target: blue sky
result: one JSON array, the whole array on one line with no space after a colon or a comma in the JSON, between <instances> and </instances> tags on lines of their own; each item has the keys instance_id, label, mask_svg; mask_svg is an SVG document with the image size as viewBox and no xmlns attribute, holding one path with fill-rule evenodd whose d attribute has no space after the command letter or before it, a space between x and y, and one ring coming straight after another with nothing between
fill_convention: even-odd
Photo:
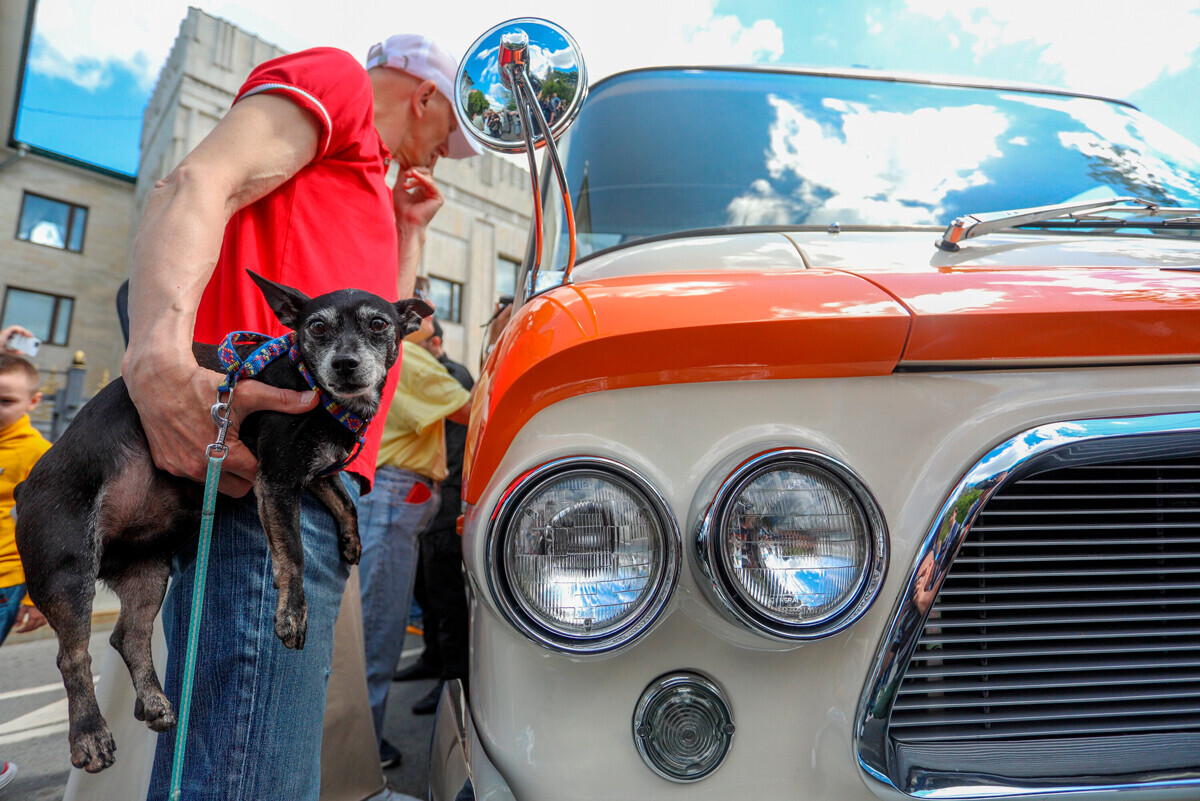
<instances>
[{"instance_id":1,"label":"blue sky","mask_svg":"<svg viewBox=\"0 0 1200 801\"><path fill-rule=\"evenodd\" d=\"M581 43L593 81L614 71L642 65L757 62L834 67L854 66L1036 83L1126 99L1197 143L1200 138L1200 0L1132 4L1115 0L1007 0L1002 4L971 0L852 0L836 3L783 0L676 0L657 9L642 0L621 0L571 5L540 0L519 3L460 0L451 15L444 4L380 4L343 0L343 17L331 23L327 4L301 0L214 0L202 8L289 50L327 43L363 56L371 43L401 30L424 30L461 54L477 35L499 20L518 15L545 16L562 24ZM16 135L19 140L129 174L136 173L142 113L158 72L186 13L187 0L40 0Z\"/></svg>"}]
</instances>

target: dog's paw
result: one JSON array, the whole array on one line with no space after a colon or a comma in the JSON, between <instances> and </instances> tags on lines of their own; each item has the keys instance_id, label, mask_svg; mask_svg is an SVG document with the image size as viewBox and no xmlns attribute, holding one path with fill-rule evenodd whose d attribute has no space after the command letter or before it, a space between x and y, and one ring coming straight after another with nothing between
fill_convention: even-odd
<instances>
[{"instance_id":1,"label":"dog's paw","mask_svg":"<svg viewBox=\"0 0 1200 801\"><path fill-rule=\"evenodd\" d=\"M164 732L176 726L176 718L171 705L165 695L159 693L147 696L145 702L140 696L135 702L134 715L137 720L144 721L151 730L158 732Z\"/></svg>"},{"instance_id":2,"label":"dog's paw","mask_svg":"<svg viewBox=\"0 0 1200 801\"><path fill-rule=\"evenodd\" d=\"M95 728L70 736L70 757L72 765L91 773L98 773L113 764L116 747L111 732L102 720Z\"/></svg>"},{"instance_id":3,"label":"dog's paw","mask_svg":"<svg viewBox=\"0 0 1200 801\"><path fill-rule=\"evenodd\" d=\"M301 603L298 611L281 609L277 611L275 622L276 634L286 647L299 650L304 647L306 635L306 604Z\"/></svg>"},{"instance_id":4,"label":"dog's paw","mask_svg":"<svg viewBox=\"0 0 1200 801\"><path fill-rule=\"evenodd\" d=\"M343 561L350 565L356 565L359 563L362 551L360 540L356 537L351 540L349 538L341 543L341 557Z\"/></svg>"}]
</instances>

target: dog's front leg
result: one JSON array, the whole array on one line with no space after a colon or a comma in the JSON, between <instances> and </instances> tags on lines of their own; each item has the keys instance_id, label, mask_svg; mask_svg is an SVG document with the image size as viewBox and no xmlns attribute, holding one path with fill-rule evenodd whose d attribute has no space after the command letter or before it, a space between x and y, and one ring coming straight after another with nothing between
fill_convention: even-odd
<instances>
[{"instance_id":1,"label":"dog's front leg","mask_svg":"<svg viewBox=\"0 0 1200 801\"><path fill-rule=\"evenodd\" d=\"M358 563L361 555L361 544L358 531L356 507L339 474L335 474L315 480L308 488L312 493L330 512L339 526L339 542L341 557L346 563L353 565Z\"/></svg>"},{"instance_id":2,"label":"dog's front leg","mask_svg":"<svg viewBox=\"0 0 1200 801\"><path fill-rule=\"evenodd\" d=\"M275 624L276 633L285 646L296 649L303 649L306 632L306 606L303 584L304 558L300 524L301 488L299 484L266 479L261 466L255 485L259 514L270 548L274 581L279 593Z\"/></svg>"}]
</instances>

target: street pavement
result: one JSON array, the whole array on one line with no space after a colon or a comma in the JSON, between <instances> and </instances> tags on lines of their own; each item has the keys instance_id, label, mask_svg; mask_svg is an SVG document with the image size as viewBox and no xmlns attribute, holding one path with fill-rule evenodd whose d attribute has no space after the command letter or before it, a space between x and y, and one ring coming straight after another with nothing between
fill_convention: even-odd
<instances>
[{"instance_id":1,"label":"street pavement","mask_svg":"<svg viewBox=\"0 0 1200 801\"><path fill-rule=\"evenodd\" d=\"M66 695L56 666L57 642L51 638L7 642L0 650L0 761L16 762L19 769L14 782L0 792L0 801L61 801L70 767L67 739ZM404 756L402 766L384 772L396 790L421 798L427 797L429 745L433 726L433 716L413 716L409 707L430 690L432 680L406 683L393 683L385 723L385 737L398 747ZM109 630L98 631L93 634L90 646L95 672L103 665ZM416 658L421 646L419 638L410 635L406 642L404 665Z\"/></svg>"}]
</instances>

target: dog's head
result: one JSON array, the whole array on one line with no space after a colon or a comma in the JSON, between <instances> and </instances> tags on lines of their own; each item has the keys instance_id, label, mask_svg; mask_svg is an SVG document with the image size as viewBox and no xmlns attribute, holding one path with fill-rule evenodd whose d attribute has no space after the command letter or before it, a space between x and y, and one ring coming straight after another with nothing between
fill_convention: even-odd
<instances>
[{"instance_id":1,"label":"dog's head","mask_svg":"<svg viewBox=\"0 0 1200 801\"><path fill-rule=\"evenodd\" d=\"M295 331L298 349L315 382L337 401L363 416L373 415L378 408L387 373L397 359L403 338L420 327L421 320L434 312L429 305L418 299L406 299L391 303L374 294L360 290L346 289L310 298L297 290L271 281L251 271L247 271L260 288L268 304L283 325Z\"/></svg>"}]
</instances>

